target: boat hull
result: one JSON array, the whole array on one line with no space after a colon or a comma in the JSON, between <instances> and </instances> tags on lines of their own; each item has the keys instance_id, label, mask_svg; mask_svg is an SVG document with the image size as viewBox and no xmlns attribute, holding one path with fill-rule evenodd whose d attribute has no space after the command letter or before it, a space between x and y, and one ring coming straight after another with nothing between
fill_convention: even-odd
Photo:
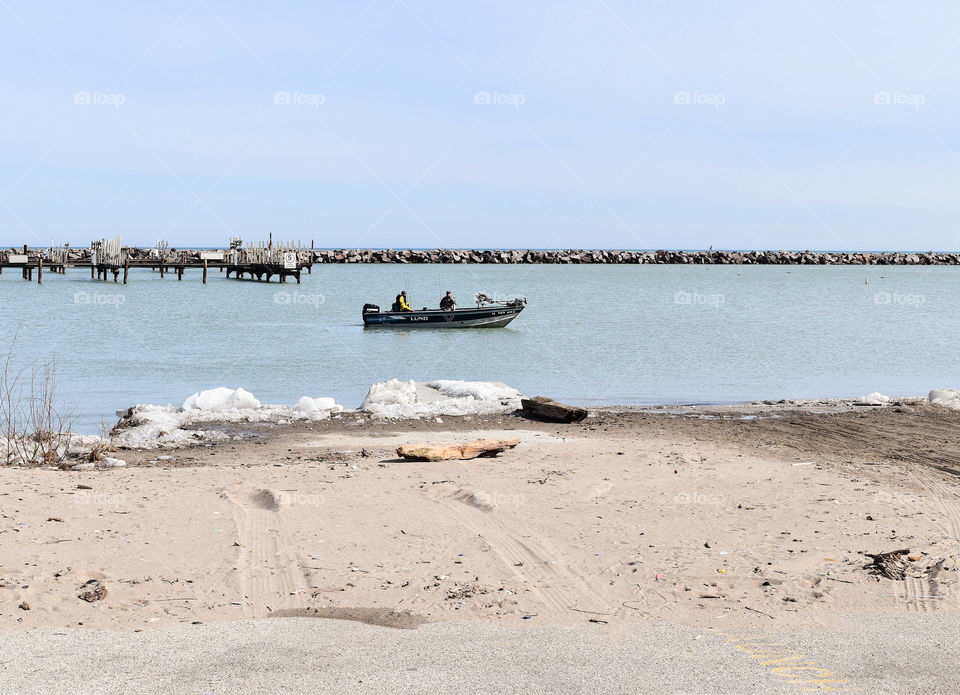
<instances>
[{"instance_id":1,"label":"boat hull","mask_svg":"<svg viewBox=\"0 0 960 695\"><path fill-rule=\"evenodd\" d=\"M364 325L370 327L419 328L492 328L506 326L523 310L524 306L498 306L448 310L427 310L404 312L364 312L363 317Z\"/></svg>"}]
</instances>

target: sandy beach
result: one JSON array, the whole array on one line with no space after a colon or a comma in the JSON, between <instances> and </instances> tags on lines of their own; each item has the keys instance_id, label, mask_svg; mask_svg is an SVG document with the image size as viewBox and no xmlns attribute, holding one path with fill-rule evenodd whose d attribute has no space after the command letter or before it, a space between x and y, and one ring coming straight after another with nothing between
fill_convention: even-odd
<instances>
[{"instance_id":1,"label":"sandy beach","mask_svg":"<svg viewBox=\"0 0 960 695\"><path fill-rule=\"evenodd\" d=\"M960 260L954 53L957 3L635 3L627 2L443 3L429 0L352 3L41 3L1 1L5 124L0 137L0 695L463 694L469 695L911 693L954 695L960 667Z\"/></svg>"},{"instance_id":2,"label":"sandy beach","mask_svg":"<svg viewBox=\"0 0 960 695\"><path fill-rule=\"evenodd\" d=\"M862 408L832 404L827 407L778 405L598 410L580 424L548 424L505 414L387 422L351 412L322 422L281 425L224 425L241 440L185 449L118 452L129 462L127 468L78 472L2 468L0 610L4 630L75 627L138 631L179 623L210 623L282 616L340 618L399 628L453 620L517 626L672 622L704 629L770 629L828 627L860 614L956 613L960 523L960 446L954 436L960 413L931 404ZM461 441L478 438L520 438L522 444L494 459L414 463L397 459L396 446L417 441ZM877 576L866 555L909 548L909 569L901 582ZM106 595L93 602L77 598L92 586L103 586Z\"/></svg>"}]
</instances>

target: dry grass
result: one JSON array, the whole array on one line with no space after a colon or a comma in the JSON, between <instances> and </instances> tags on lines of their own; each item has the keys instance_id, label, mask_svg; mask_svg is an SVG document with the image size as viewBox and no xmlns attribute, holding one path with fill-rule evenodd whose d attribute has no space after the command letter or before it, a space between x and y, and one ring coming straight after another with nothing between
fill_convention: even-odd
<instances>
[{"instance_id":1,"label":"dry grass","mask_svg":"<svg viewBox=\"0 0 960 695\"><path fill-rule=\"evenodd\" d=\"M0 374L0 450L4 464L39 465L60 465L66 457L69 444L73 410L60 404L57 395L56 363L52 360L42 360L18 369L14 365L16 334L5 356Z\"/></svg>"}]
</instances>

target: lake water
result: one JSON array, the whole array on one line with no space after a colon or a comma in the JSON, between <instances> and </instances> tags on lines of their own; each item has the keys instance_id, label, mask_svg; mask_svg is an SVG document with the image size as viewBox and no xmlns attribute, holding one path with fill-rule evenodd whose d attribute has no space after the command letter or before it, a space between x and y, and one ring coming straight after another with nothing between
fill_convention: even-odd
<instances>
[{"instance_id":1,"label":"lake water","mask_svg":"<svg viewBox=\"0 0 960 695\"><path fill-rule=\"evenodd\" d=\"M202 286L199 271L188 271L182 281L147 270L132 270L128 286L92 281L86 269L70 270L65 277L45 272L43 286L26 282L14 271L0 275L1 346L6 350L19 323L18 360L56 358L61 396L77 405L80 429L92 431L102 417L112 424L115 410L137 403L179 404L194 391L217 386L245 387L266 403L293 404L301 395L331 396L347 407L359 406L370 383L394 377L419 380L452 379L502 381L530 395L542 394L580 404L719 403L758 399L856 397L876 390L892 395L921 395L934 387L960 387L960 270L948 267L662 266L606 266L320 265L298 285L227 280L218 271ZM499 297L526 295L530 305L509 327L500 329L402 331L362 327L360 311L366 301L388 308L398 291L406 288L413 307L436 306L445 289L451 289L462 307L470 304L477 290Z\"/></svg>"}]
</instances>

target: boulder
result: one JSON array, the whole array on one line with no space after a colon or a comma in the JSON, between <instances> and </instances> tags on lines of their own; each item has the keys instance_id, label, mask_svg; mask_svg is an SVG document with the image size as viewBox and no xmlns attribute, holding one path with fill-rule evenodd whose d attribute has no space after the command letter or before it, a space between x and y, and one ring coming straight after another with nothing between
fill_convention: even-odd
<instances>
[{"instance_id":1,"label":"boulder","mask_svg":"<svg viewBox=\"0 0 960 695\"><path fill-rule=\"evenodd\" d=\"M581 421L587 417L588 411L584 408L563 404L543 396L538 396L533 398L521 400L523 416L533 419L554 422L571 423Z\"/></svg>"},{"instance_id":2,"label":"boulder","mask_svg":"<svg viewBox=\"0 0 960 695\"><path fill-rule=\"evenodd\" d=\"M427 443L418 443L400 446L397 450L397 454L402 458L410 460L427 461L456 460L464 460L482 457L493 457L518 445L521 439L505 440L495 440L479 439L473 441L461 443L453 442Z\"/></svg>"}]
</instances>

